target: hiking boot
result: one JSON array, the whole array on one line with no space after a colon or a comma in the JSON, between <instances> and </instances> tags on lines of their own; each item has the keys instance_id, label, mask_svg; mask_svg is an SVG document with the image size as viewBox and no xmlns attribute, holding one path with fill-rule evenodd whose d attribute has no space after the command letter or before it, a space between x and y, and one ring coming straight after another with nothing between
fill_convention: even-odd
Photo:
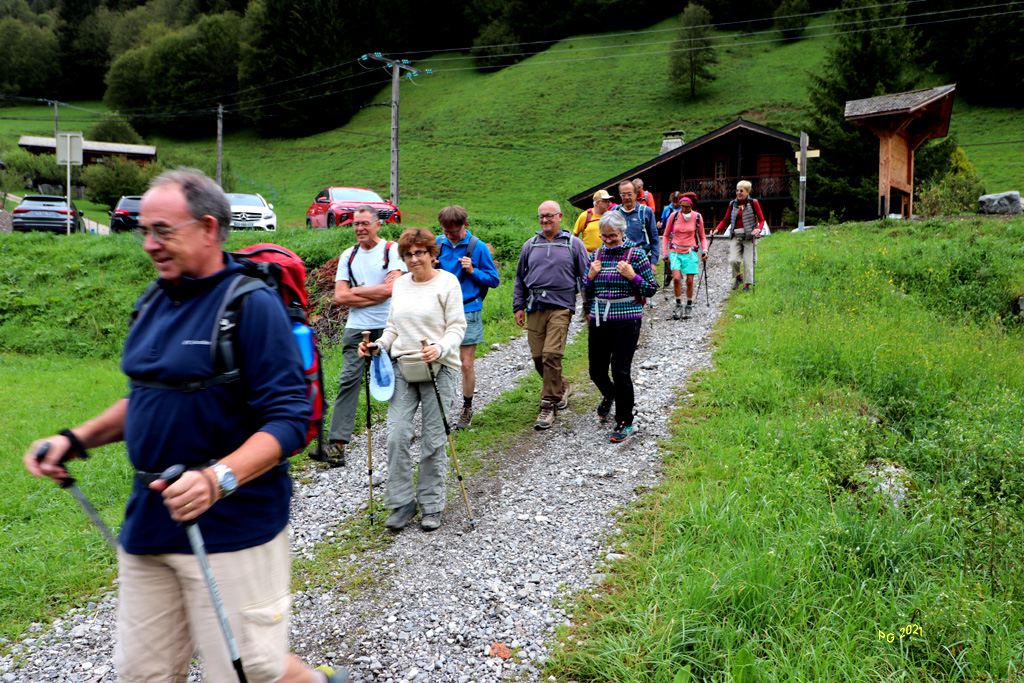
<instances>
[{"instance_id":1,"label":"hiking boot","mask_svg":"<svg viewBox=\"0 0 1024 683\"><path fill-rule=\"evenodd\" d=\"M610 437L610 442L620 443L626 441L631 435L633 431L633 426L624 423L620 423Z\"/></svg>"},{"instance_id":2,"label":"hiking boot","mask_svg":"<svg viewBox=\"0 0 1024 683\"><path fill-rule=\"evenodd\" d=\"M455 427L455 431L468 429L472 423L473 411L472 406L463 405L458 422Z\"/></svg>"},{"instance_id":3,"label":"hiking boot","mask_svg":"<svg viewBox=\"0 0 1024 683\"><path fill-rule=\"evenodd\" d=\"M750 286L749 284L745 284L743 287L742 291L746 292L750 291Z\"/></svg>"},{"instance_id":4,"label":"hiking boot","mask_svg":"<svg viewBox=\"0 0 1024 683\"><path fill-rule=\"evenodd\" d=\"M325 665L319 667L314 671L324 673L327 677L328 683L347 683L349 680L349 672L347 668L341 668L337 670Z\"/></svg>"},{"instance_id":5,"label":"hiking boot","mask_svg":"<svg viewBox=\"0 0 1024 683\"><path fill-rule=\"evenodd\" d=\"M414 500L409 503L393 510L384 523L386 527L393 530L400 530L417 514L417 502Z\"/></svg>"},{"instance_id":6,"label":"hiking boot","mask_svg":"<svg viewBox=\"0 0 1024 683\"><path fill-rule=\"evenodd\" d=\"M742 276L738 276L734 281L733 285L732 286L732 290L736 290L739 289L742 284Z\"/></svg>"},{"instance_id":7,"label":"hiking boot","mask_svg":"<svg viewBox=\"0 0 1024 683\"><path fill-rule=\"evenodd\" d=\"M674 310L672 316L672 320L679 320L681 316L683 309L681 302L677 302Z\"/></svg>"},{"instance_id":8,"label":"hiking boot","mask_svg":"<svg viewBox=\"0 0 1024 683\"><path fill-rule=\"evenodd\" d=\"M569 398L572 392L572 388L570 382L567 380L563 379L563 392L559 401L556 406L558 410L563 410L567 408Z\"/></svg>"},{"instance_id":9,"label":"hiking boot","mask_svg":"<svg viewBox=\"0 0 1024 683\"><path fill-rule=\"evenodd\" d=\"M540 409L534 427L537 430L549 429L552 425L556 414L556 406L552 401L543 400L540 405Z\"/></svg>"},{"instance_id":10,"label":"hiking boot","mask_svg":"<svg viewBox=\"0 0 1024 683\"><path fill-rule=\"evenodd\" d=\"M683 314L681 319L688 320L692 318L692 303L687 303Z\"/></svg>"},{"instance_id":11,"label":"hiking boot","mask_svg":"<svg viewBox=\"0 0 1024 683\"><path fill-rule=\"evenodd\" d=\"M606 422L614 402L614 398L604 397L597 408L597 413L602 423Z\"/></svg>"},{"instance_id":12,"label":"hiking boot","mask_svg":"<svg viewBox=\"0 0 1024 683\"><path fill-rule=\"evenodd\" d=\"M315 449L310 452L310 458L317 461L326 463L331 467L338 467L345 466L346 462L344 448L345 444L342 442L330 442L322 449Z\"/></svg>"},{"instance_id":13,"label":"hiking boot","mask_svg":"<svg viewBox=\"0 0 1024 683\"><path fill-rule=\"evenodd\" d=\"M428 513L422 515L420 523L421 529L425 532L429 532L437 530L441 525L441 512L436 512L434 513Z\"/></svg>"}]
</instances>

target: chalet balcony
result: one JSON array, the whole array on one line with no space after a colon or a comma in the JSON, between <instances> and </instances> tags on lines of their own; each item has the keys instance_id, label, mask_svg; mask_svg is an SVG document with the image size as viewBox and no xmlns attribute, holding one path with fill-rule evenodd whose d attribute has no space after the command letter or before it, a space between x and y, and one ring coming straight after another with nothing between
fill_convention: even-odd
<instances>
[{"instance_id":1,"label":"chalet balcony","mask_svg":"<svg viewBox=\"0 0 1024 683\"><path fill-rule=\"evenodd\" d=\"M696 192L699 202L730 200L735 198L735 188L740 179L747 179L752 185L751 195L756 199L779 198L790 198L795 175L789 174L767 176L753 176L724 178L687 179L682 182L681 192Z\"/></svg>"}]
</instances>

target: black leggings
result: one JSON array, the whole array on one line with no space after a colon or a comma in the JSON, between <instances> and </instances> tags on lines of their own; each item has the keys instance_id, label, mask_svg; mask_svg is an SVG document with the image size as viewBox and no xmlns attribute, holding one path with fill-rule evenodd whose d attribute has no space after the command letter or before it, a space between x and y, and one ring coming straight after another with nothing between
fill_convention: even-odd
<instances>
[{"instance_id":1,"label":"black leggings","mask_svg":"<svg viewBox=\"0 0 1024 683\"><path fill-rule=\"evenodd\" d=\"M634 389L631 377L631 366L641 330L642 319L618 321L602 321L598 327L593 320L589 324L588 353L590 378L600 391L603 398L615 398L615 425L622 424L631 425L633 421ZM608 375L609 365L611 369L611 379Z\"/></svg>"}]
</instances>

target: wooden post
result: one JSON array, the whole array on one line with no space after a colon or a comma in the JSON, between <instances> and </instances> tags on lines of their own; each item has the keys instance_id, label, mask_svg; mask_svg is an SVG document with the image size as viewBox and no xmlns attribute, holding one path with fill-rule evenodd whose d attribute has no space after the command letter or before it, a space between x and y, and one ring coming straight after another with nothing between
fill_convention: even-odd
<instances>
[{"instance_id":1,"label":"wooden post","mask_svg":"<svg viewBox=\"0 0 1024 683\"><path fill-rule=\"evenodd\" d=\"M218 185L222 187L222 156L223 134L223 105L218 103L217 118L217 132L216 155L216 181Z\"/></svg>"},{"instance_id":2,"label":"wooden post","mask_svg":"<svg viewBox=\"0 0 1024 683\"><path fill-rule=\"evenodd\" d=\"M799 167L798 171L799 175L799 193L798 224L797 231L802 232L805 228L806 185L807 173L807 158L808 136L805 132L801 131L800 136L800 152Z\"/></svg>"}]
</instances>

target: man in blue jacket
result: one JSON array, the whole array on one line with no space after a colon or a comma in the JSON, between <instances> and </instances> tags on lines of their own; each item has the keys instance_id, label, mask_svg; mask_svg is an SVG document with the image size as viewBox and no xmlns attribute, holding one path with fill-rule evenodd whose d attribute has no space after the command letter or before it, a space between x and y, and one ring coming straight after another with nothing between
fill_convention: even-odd
<instances>
[{"instance_id":1,"label":"man in blue jacket","mask_svg":"<svg viewBox=\"0 0 1024 683\"><path fill-rule=\"evenodd\" d=\"M654 211L647 205L637 201L637 194L632 181L624 181L618 185L622 203L611 210L619 211L625 216L627 223L625 237L644 249L653 268L657 277L657 265L659 261L660 243Z\"/></svg>"},{"instance_id":2,"label":"man in blue jacket","mask_svg":"<svg viewBox=\"0 0 1024 683\"><path fill-rule=\"evenodd\" d=\"M121 681L186 680L195 648L200 651L207 681L236 681L231 658L182 522L199 519L213 571L249 682L328 683L347 680L347 673L325 667L313 672L288 652L289 562L288 516L292 487L286 458L302 446L310 412L300 354L280 295L265 287L248 294L238 314L233 338L242 378L223 383L210 341L221 303L243 268L221 248L230 230L230 204L218 185L197 170L181 169L155 177L140 206L138 236L158 275L157 292L141 310L125 341L121 367L130 380L130 393L99 415L73 428L32 444L23 461L31 474L61 478L60 459L84 456L84 450L123 440L136 473L120 533L118 623L115 663ZM189 468L173 485L159 479L158 474L176 463ZM48 441L49 453L40 464L34 454ZM184 382L197 382L205 388L191 392L181 389Z\"/></svg>"},{"instance_id":3,"label":"man in blue jacket","mask_svg":"<svg viewBox=\"0 0 1024 683\"><path fill-rule=\"evenodd\" d=\"M456 429L467 429L471 424L473 414L472 401L475 390L475 350L477 345L483 342L482 306L487 290L497 287L500 283L499 275L488 247L468 231L468 212L462 207L454 204L439 211L438 219L444 234L436 239L440 250L438 258L442 269L456 275L461 283L463 303L467 326L460 348L460 357L462 368L463 405Z\"/></svg>"}]
</instances>

